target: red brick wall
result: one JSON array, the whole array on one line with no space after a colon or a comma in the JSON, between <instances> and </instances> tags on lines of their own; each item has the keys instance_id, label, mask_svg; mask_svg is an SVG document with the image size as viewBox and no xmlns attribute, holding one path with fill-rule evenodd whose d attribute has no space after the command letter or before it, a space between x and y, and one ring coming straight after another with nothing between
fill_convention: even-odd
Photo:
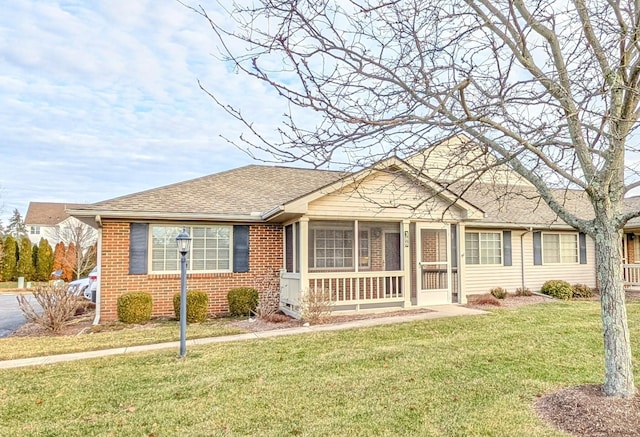
<instances>
[{"instance_id":1,"label":"red brick wall","mask_svg":"<svg viewBox=\"0 0 640 437\"><path fill-rule=\"evenodd\" d=\"M180 292L180 274L163 274L129 275L129 222L104 221L102 230L101 271L101 320L107 321L117 319L117 299L123 293L133 291L144 291L152 294L153 302L153 316L173 316L173 295ZM265 275L271 275L283 267L283 246L282 225L252 224L249 231L250 251L250 264L248 273L196 273L187 275L187 290L205 290L209 296L209 314L219 314L228 312L227 293L231 288L245 286L257 288L257 285Z\"/></svg>"}]
</instances>

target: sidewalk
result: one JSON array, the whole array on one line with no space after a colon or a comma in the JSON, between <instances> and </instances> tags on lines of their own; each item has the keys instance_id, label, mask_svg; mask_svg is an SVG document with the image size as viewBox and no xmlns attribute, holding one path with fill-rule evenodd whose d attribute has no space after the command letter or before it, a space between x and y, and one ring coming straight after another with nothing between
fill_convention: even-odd
<instances>
[{"instance_id":1,"label":"sidewalk","mask_svg":"<svg viewBox=\"0 0 640 437\"><path fill-rule=\"evenodd\" d=\"M456 305L443 305L441 306L427 307L432 311L422 313L363 319L340 323L280 329L225 336L187 340L188 347L220 343L287 336L318 332L334 331L417 321L469 315L489 314L484 311ZM174 348L177 352L179 348L179 341L161 343L109 349L74 353L2 361L0 361L0 369L6 369L40 365L102 357Z\"/></svg>"}]
</instances>

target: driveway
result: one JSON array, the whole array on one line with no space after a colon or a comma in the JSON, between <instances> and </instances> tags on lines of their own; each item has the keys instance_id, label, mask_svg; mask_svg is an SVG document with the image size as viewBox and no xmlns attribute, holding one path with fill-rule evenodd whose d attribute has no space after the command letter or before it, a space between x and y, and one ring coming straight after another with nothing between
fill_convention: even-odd
<instances>
[{"instance_id":1,"label":"driveway","mask_svg":"<svg viewBox=\"0 0 640 437\"><path fill-rule=\"evenodd\" d=\"M0 337L6 337L23 325L26 321L18 305L16 295L12 294L0 294ZM30 299L34 299L31 295Z\"/></svg>"}]
</instances>

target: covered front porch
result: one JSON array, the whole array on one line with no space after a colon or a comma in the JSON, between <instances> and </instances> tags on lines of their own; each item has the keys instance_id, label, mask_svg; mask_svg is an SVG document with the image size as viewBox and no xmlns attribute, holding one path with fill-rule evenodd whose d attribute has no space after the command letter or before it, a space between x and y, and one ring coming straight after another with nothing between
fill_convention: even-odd
<instances>
[{"instance_id":1,"label":"covered front porch","mask_svg":"<svg viewBox=\"0 0 640 437\"><path fill-rule=\"evenodd\" d=\"M460 303L459 237L463 225L456 223L432 222L412 220L326 220L303 217L286 225L284 234L285 266L280 273L280 307L282 311L295 317L302 317L301 299L304 293L320 292L329 298L333 312L358 312L443 304Z\"/></svg>"},{"instance_id":2,"label":"covered front porch","mask_svg":"<svg viewBox=\"0 0 640 437\"><path fill-rule=\"evenodd\" d=\"M623 279L625 288L629 290L640 290L640 229L633 230L625 230L623 237Z\"/></svg>"}]
</instances>

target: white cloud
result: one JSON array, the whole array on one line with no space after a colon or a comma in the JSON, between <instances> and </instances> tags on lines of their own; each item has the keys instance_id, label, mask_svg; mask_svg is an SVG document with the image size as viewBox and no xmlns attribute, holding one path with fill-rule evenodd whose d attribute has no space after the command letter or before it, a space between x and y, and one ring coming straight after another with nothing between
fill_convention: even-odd
<instances>
[{"instance_id":1,"label":"white cloud","mask_svg":"<svg viewBox=\"0 0 640 437\"><path fill-rule=\"evenodd\" d=\"M237 138L243 128L220 109L197 86L198 79L229 103L241 106L268 131L279 123L283 108L272 92L263 85L235 73L217 58L216 44L206 21L177 2L111 0L107 2L42 0L35 2L3 2L0 6L0 94L3 103L0 107L0 202L4 203L4 218L16 207L24 214L29 201L93 202L227 169L252 162L247 156L219 137Z\"/></svg>"}]
</instances>

